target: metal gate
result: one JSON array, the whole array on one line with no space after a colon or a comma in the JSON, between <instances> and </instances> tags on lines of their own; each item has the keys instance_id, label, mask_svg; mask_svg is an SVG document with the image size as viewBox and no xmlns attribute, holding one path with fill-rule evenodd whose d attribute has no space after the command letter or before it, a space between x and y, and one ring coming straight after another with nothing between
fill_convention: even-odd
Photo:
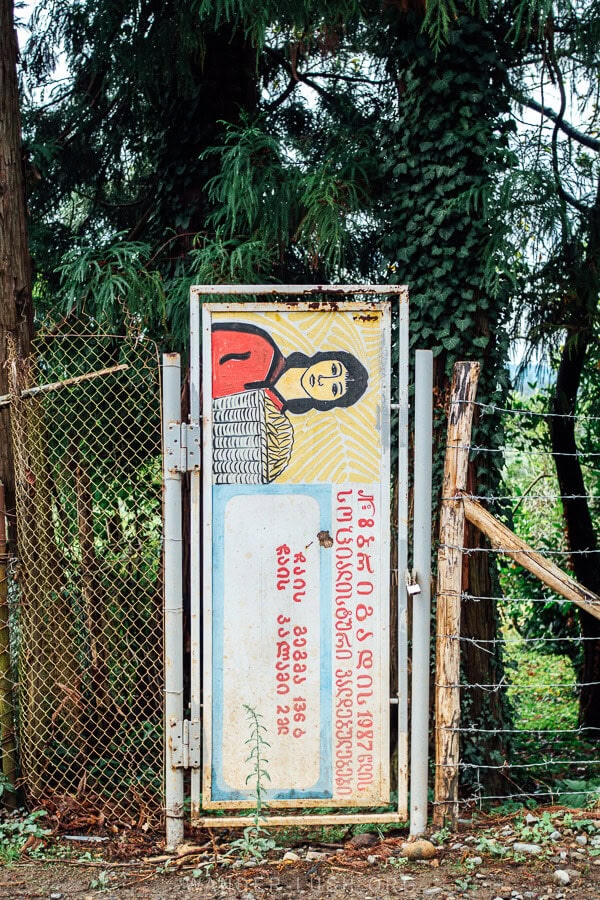
<instances>
[{"instance_id":1,"label":"metal gate","mask_svg":"<svg viewBox=\"0 0 600 900\"><path fill-rule=\"evenodd\" d=\"M192 825L248 825L234 810L260 806L267 824L407 821L408 816L407 601L417 596L412 660L413 680L412 746L411 831L422 831L426 822L428 706L430 528L431 354L419 354L418 469L413 574L408 577L408 294L406 288L359 286L235 286L194 287L191 291L190 420L181 423L179 357L164 357L164 412L166 700L167 744L166 804L168 845L180 843L183 833L183 770L191 769ZM190 472L191 699L189 720L183 716L183 671L178 665L183 639L181 481L183 472ZM314 475L308 440L333 472L325 433L313 431L318 412L303 433L299 412L336 409L335 427L358 446L356 466L338 476ZM398 687L389 695L389 419L396 412L398 417L393 528L397 532L396 623L392 659ZM356 542L355 572L348 574L354 604L342 611L333 604L331 572L345 568L337 548ZM390 706L397 721L397 800L389 812L373 812L373 807L389 804L391 770L387 747ZM389 391L390 317L393 311L398 355L394 403ZM334 744L331 713L336 683L339 706L348 712L352 730L339 730ZM334 640L336 613L352 621L354 647ZM278 304L214 303L215 298L274 296ZM311 407L297 403L299 378L303 394L319 402ZM317 816L302 811L315 806L331 810ZM234 815L210 816L211 810L228 810ZM333 391L324 406L321 388ZM311 343L320 351L311 357L306 345ZM343 812L348 806L364 808L360 813ZM298 776L299 758L308 771ZM200 300L206 301L201 325ZM201 344L204 382L201 389Z\"/></svg>"}]
</instances>

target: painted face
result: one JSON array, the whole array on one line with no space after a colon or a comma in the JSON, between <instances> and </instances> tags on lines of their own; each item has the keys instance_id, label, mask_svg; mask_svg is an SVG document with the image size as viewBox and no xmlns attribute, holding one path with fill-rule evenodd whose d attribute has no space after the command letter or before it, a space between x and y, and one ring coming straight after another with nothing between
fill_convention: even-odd
<instances>
[{"instance_id":1,"label":"painted face","mask_svg":"<svg viewBox=\"0 0 600 900\"><path fill-rule=\"evenodd\" d=\"M310 366L306 369L301 378L301 385L308 396L317 401L330 401L338 399L346 393L346 381L348 373L346 367L336 359L335 360L321 361Z\"/></svg>"}]
</instances>

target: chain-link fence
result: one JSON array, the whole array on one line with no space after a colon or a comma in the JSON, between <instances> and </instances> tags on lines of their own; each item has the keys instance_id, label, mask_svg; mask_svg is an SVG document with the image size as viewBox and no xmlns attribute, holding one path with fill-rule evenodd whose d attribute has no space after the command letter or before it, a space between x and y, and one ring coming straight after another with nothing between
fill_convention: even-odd
<instances>
[{"instance_id":1,"label":"chain-link fence","mask_svg":"<svg viewBox=\"0 0 600 900\"><path fill-rule=\"evenodd\" d=\"M65 820L91 823L97 818L141 825L159 821L162 800L163 738L162 670L163 648L161 547L161 465L159 373L156 347L150 342L111 336L57 334L38 339L31 361L12 360L11 417L16 478L15 487L19 555L13 564L11 657L13 661L19 763L23 788L32 803L43 804Z\"/></svg>"}]
</instances>

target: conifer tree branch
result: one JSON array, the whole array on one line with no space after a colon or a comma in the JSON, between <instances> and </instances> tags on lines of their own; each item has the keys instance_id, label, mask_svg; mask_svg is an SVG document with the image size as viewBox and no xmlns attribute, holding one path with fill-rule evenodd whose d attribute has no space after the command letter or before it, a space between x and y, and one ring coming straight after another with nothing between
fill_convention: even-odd
<instances>
[{"instance_id":1,"label":"conifer tree branch","mask_svg":"<svg viewBox=\"0 0 600 900\"><path fill-rule=\"evenodd\" d=\"M567 204L580 212L583 216L588 216L590 211L588 206L577 198L564 187L559 169L558 152L558 136L566 107L566 93L561 69L556 59L552 39L548 39L548 64L555 76L560 95L560 108L555 121L551 140L552 160L552 167L557 191L561 204ZM568 232L566 225L566 213L563 209L564 231Z\"/></svg>"},{"instance_id":2,"label":"conifer tree branch","mask_svg":"<svg viewBox=\"0 0 600 900\"><path fill-rule=\"evenodd\" d=\"M563 118L553 109L540 103L535 100L520 93L515 93L514 98L517 102L535 111L540 113L553 122L558 125L560 130L578 143L600 153L600 140L587 135L576 128L570 123Z\"/></svg>"},{"instance_id":3,"label":"conifer tree branch","mask_svg":"<svg viewBox=\"0 0 600 900\"><path fill-rule=\"evenodd\" d=\"M298 83L298 79L291 78L287 86L277 99L265 105L263 110L270 112L276 109L285 102L286 99L292 94Z\"/></svg>"}]
</instances>

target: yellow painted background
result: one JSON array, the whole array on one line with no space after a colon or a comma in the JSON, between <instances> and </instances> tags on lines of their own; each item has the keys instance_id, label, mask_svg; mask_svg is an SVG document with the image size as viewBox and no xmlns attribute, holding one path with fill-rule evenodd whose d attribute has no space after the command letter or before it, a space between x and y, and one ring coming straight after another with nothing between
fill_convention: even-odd
<instances>
[{"instance_id":1,"label":"yellow painted background","mask_svg":"<svg viewBox=\"0 0 600 900\"><path fill-rule=\"evenodd\" d=\"M251 323L270 333L285 358L297 350L310 356L319 351L345 350L355 355L368 370L369 380L366 392L353 406L325 411L312 410L302 415L287 413L294 429L294 445L290 464L275 483L351 482L368 483L380 481L381 451L381 380L385 370L386 349L383 345L385 338L382 327L383 311L377 310L245 312L241 306L233 312L214 312L211 317L214 323L221 321Z\"/></svg>"}]
</instances>

